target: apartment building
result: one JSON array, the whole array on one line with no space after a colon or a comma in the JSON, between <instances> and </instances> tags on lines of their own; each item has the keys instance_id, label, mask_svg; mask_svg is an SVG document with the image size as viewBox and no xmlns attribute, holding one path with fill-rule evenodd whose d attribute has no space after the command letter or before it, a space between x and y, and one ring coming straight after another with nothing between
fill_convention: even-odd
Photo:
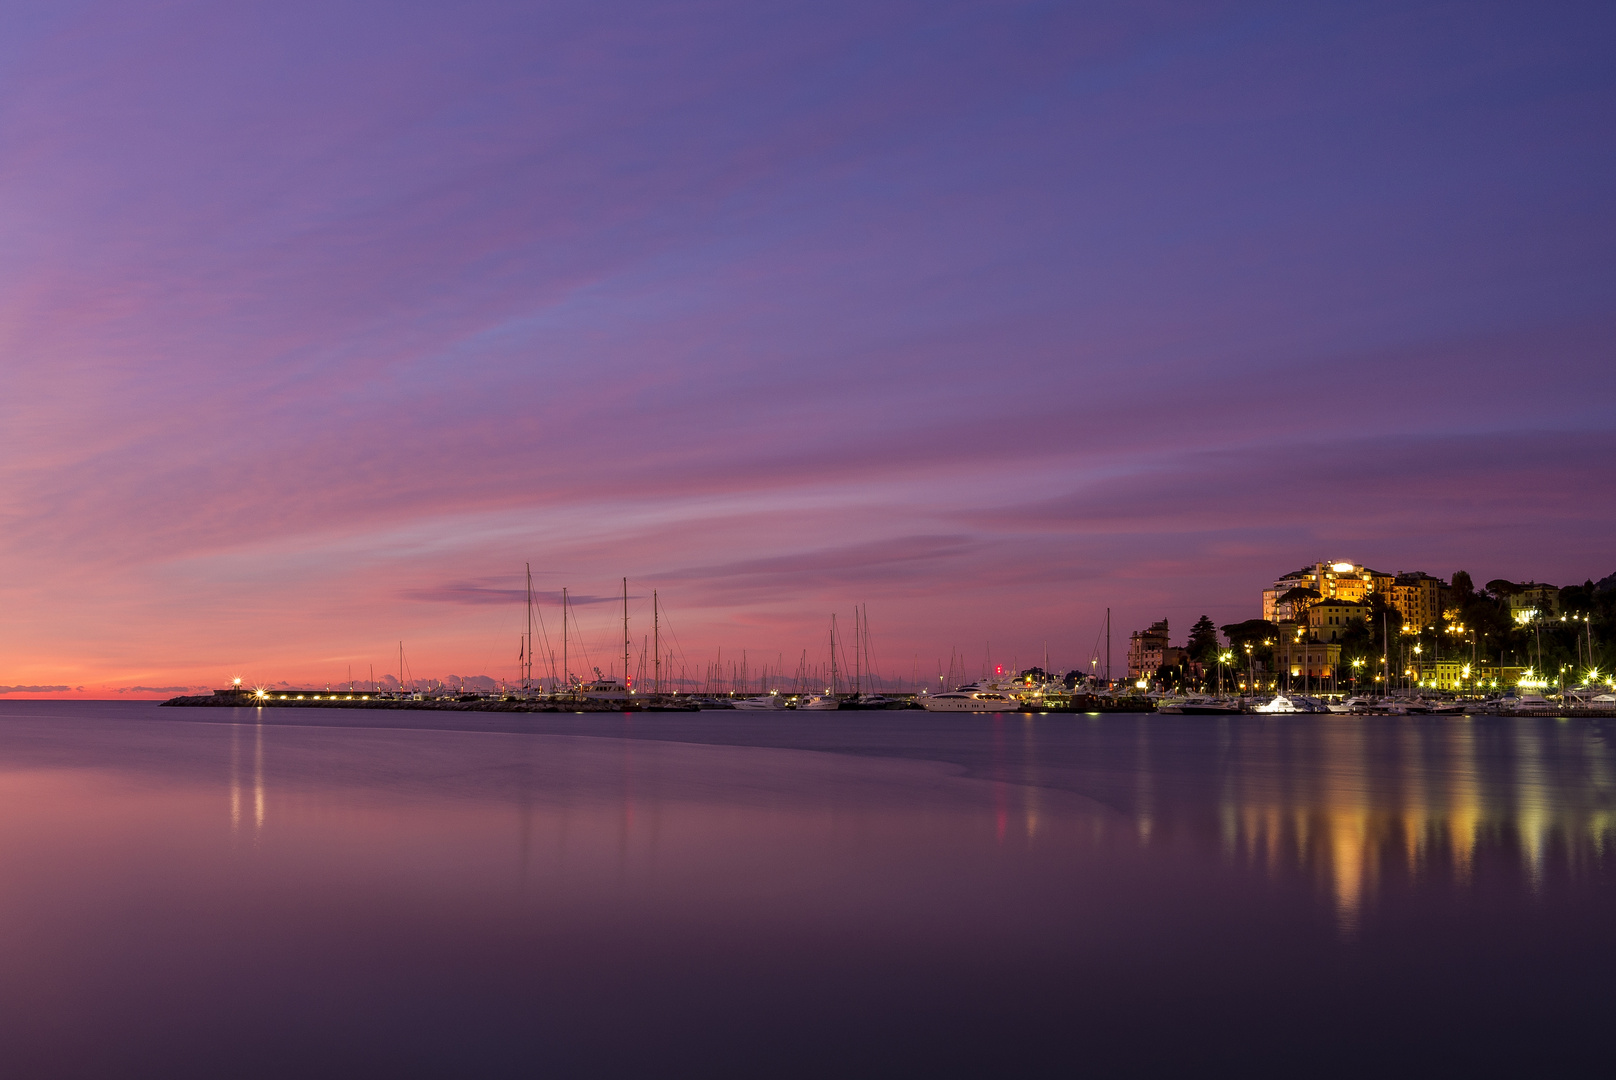
<instances>
[{"instance_id":1,"label":"apartment building","mask_svg":"<svg viewBox=\"0 0 1616 1080\"><path fill-rule=\"evenodd\" d=\"M1406 625L1423 628L1438 626L1451 592L1447 583L1423 572L1397 574L1392 585L1391 604L1402 616Z\"/></svg>"}]
</instances>

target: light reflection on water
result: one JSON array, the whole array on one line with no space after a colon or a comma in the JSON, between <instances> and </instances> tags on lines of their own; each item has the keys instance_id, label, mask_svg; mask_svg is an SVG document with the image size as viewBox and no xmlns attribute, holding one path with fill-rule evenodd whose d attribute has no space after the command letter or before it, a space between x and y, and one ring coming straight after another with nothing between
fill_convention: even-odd
<instances>
[{"instance_id":1,"label":"light reflection on water","mask_svg":"<svg viewBox=\"0 0 1616 1080\"><path fill-rule=\"evenodd\" d=\"M1537 1045L1507 1040L1555 1030L1569 1052L1616 950L1610 883L1613 763L1603 725L1539 719L1385 718L933 717L922 714L450 718L494 730L437 731L438 717L5 704L0 724L0 1052L38 1072L141 1071L177 1043L191 1049L178 1073L310 1071L313 1060L426 1072L528 1073L533 1067L638 1074L666 1065L670 1046L718 1073L861 1071L1064 1071L1071 1060L1164 1070L1309 1052L1347 1027L1366 1034L1340 1060L1379 1068L1439 1044L1446 1062L1496 1063ZM276 1049L244 1070L238 1055L268 1038Z\"/></svg>"},{"instance_id":2,"label":"light reflection on water","mask_svg":"<svg viewBox=\"0 0 1616 1080\"><path fill-rule=\"evenodd\" d=\"M1573 874L1602 861L1611 838L1610 746L1599 730L1584 724L1521 718L1486 722L1445 718L1437 721L1382 723L1338 720L1244 732L1226 767L1220 801L1223 848L1228 856L1279 874L1288 862L1309 878L1327 883L1343 929L1354 928L1366 903L1372 902L1384 874L1400 869L1412 883L1432 874L1467 882L1479 844L1517 850L1522 879L1530 890L1541 888L1550 852Z\"/></svg>"}]
</instances>

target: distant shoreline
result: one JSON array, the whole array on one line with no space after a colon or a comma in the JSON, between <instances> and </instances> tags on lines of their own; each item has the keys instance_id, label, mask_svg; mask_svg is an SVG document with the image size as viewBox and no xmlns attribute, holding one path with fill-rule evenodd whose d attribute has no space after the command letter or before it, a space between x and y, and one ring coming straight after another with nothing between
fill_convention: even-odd
<instances>
[{"instance_id":1,"label":"distant shoreline","mask_svg":"<svg viewBox=\"0 0 1616 1080\"><path fill-rule=\"evenodd\" d=\"M258 699L245 694L208 694L177 697L161 702L161 706L215 708L355 709L514 713L594 713L732 711L721 706L716 709L709 703L652 703L587 700L568 702L483 699L464 701L456 700L319 697ZM1102 703L1102 708L1087 700L1078 705L1006 708L1004 713L1033 713L1154 712L1153 707L1141 701L1118 699ZM850 701L837 711L923 711L917 706L905 709L862 709ZM802 710L766 710L758 715L777 715L781 712ZM940 713L928 715L986 715L966 713Z\"/></svg>"}]
</instances>

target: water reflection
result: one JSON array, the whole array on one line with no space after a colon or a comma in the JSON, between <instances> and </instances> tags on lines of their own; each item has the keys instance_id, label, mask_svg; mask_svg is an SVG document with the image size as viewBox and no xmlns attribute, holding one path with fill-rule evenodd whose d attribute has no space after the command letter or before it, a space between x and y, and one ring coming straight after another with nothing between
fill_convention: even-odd
<instances>
[{"instance_id":1,"label":"water reflection","mask_svg":"<svg viewBox=\"0 0 1616 1080\"><path fill-rule=\"evenodd\" d=\"M262 708L256 710L259 715L252 726L252 776L253 822L255 836L261 832L265 822L266 800L264 758L264 738ZM232 832L238 832L241 824L243 797L241 755L242 724L233 723L229 725L230 736L228 797L229 815Z\"/></svg>"},{"instance_id":2,"label":"water reflection","mask_svg":"<svg viewBox=\"0 0 1616 1080\"><path fill-rule=\"evenodd\" d=\"M1551 856L1569 873L1601 859L1611 838L1611 750L1599 729L1587 725L1529 719L1484 722L1445 719L1383 723L1345 720L1239 725L1226 754L1218 818L1222 846L1228 857L1278 873L1290 868L1328 891L1342 929L1352 931L1391 873L1412 884L1434 879L1469 884L1480 849L1515 855L1528 888L1541 889ZM1142 804L1137 812L1142 832L1150 819L1150 807Z\"/></svg>"}]
</instances>

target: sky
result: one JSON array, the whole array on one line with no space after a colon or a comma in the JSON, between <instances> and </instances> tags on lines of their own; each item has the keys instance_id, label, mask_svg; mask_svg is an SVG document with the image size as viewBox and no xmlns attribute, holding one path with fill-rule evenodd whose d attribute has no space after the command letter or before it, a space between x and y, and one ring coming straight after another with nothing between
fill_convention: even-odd
<instances>
[{"instance_id":1,"label":"sky","mask_svg":"<svg viewBox=\"0 0 1616 1080\"><path fill-rule=\"evenodd\" d=\"M750 668L825 663L831 614L850 641L854 605L865 605L882 674L931 678L948 663L1086 666L1109 607L1116 638L1165 616L1177 641L1203 612L1220 624L1254 617L1273 577L1316 560L1570 584L1616 572L1616 9L1605 3L795 3L23 2L0 0L0 694L139 698L245 680L320 685L396 669L400 641L412 676L515 678L527 564L550 639L559 639L559 590L578 598L573 646L613 671L626 576L635 651L650 632L653 589L688 670L746 654Z\"/></svg>"}]
</instances>

